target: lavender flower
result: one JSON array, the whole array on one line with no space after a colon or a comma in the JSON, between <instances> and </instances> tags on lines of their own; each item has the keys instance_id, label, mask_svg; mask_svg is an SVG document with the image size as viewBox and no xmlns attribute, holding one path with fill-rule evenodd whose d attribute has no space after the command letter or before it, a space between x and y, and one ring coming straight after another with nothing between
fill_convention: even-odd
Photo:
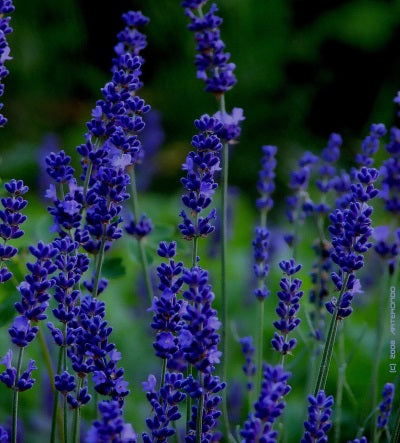
<instances>
[{"instance_id":1,"label":"lavender flower","mask_svg":"<svg viewBox=\"0 0 400 443\"><path fill-rule=\"evenodd\" d=\"M225 43L221 40L219 27L222 23L222 19L216 15L218 9L216 5L212 4L208 12L204 14L200 13L202 6L207 2L205 1L185 1L181 3L185 10L185 14L189 17L190 21L188 28L195 33L196 49L198 52L195 63L197 68L197 77L205 82L206 86L205 91L212 92L218 96L223 94L234 86L236 82L236 78L233 72L236 68L235 64L229 62L230 54L225 52ZM197 16L194 11L198 12Z\"/></svg>"},{"instance_id":2,"label":"lavender flower","mask_svg":"<svg viewBox=\"0 0 400 443\"><path fill-rule=\"evenodd\" d=\"M0 200L4 210L0 210L0 217L1 221L0 226L0 236L3 240L3 245L0 246L0 283L3 283L11 279L12 274L5 265L7 261L12 259L17 253L18 249L6 243L10 240L20 238L25 232L19 228L28 218L20 212L26 207L27 203L22 196L28 191L28 187L24 185L23 181L13 179L4 185L8 195Z\"/></svg>"},{"instance_id":3,"label":"lavender flower","mask_svg":"<svg viewBox=\"0 0 400 443\"><path fill-rule=\"evenodd\" d=\"M330 215L331 225L328 229L332 237L332 243L333 249L331 255L332 261L337 264L341 272L332 274L332 279L337 289L343 292L339 302L333 297L331 301L326 304L328 311L332 314L336 311L339 318L343 318L349 316L352 311L351 304L354 294L359 290L359 283L355 277L354 272L362 268L364 264L364 259L363 254L373 245L369 241L369 237L372 232L371 226L372 222L370 218L373 208L365 204L377 195L379 191L374 188L374 183L378 176L378 172L376 169L363 167L356 175L358 183L351 185L351 199L347 209L337 209ZM339 304L336 309L337 302Z\"/></svg>"},{"instance_id":4,"label":"lavender flower","mask_svg":"<svg viewBox=\"0 0 400 443\"><path fill-rule=\"evenodd\" d=\"M293 259L289 261L280 261L279 266L288 277L283 277L280 282L281 291L278 292L279 302L276 311L280 319L273 323L279 333L274 332L274 337L271 341L273 348L283 356L291 353L297 343L296 338L287 339L290 332L297 328L301 321L297 316L300 306L299 302L304 293L300 289L302 281L296 278L292 281L292 276L300 270L301 265L297 265Z\"/></svg>"},{"instance_id":5,"label":"lavender flower","mask_svg":"<svg viewBox=\"0 0 400 443\"><path fill-rule=\"evenodd\" d=\"M256 367L254 363L254 359L255 349L253 345L253 341L251 336L247 336L249 337L244 337L240 339L241 349L243 354L245 358L245 363L242 367L244 373L247 377L247 388L249 391L253 390L253 382L252 380L256 372Z\"/></svg>"},{"instance_id":6,"label":"lavender flower","mask_svg":"<svg viewBox=\"0 0 400 443\"><path fill-rule=\"evenodd\" d=\"M193 267L190 271L185 269L182 278L187 287L183 294L184 299L189 301L182 316L186 323L179 332L179 345L187 362L193 365L199 371L199 381L190 376L185 383L185 390L193 398L199 399L198 405L192 407L192 418L189 423L189 434L185 437L188 443L194 443L196 439L197 420L202 417L202 441L209 441L214 434L214 429L217 425L220 412L217 408L222 399L217 393L225 389L225 384L217 377L212 375L216 364L220 362L221 353L218 349L220 337L217 331L221 324L218 319L217 313L212 307L212 302L215 297L208 282L208 273L199 267Z\"/></svg>"},{"instance_id":7,"label":"lavender flower","mask_svg":"<svg viewBox=\"0 0 400 443\"><path fill-rule=\"evenodd\" d=\"M390 129L390 140L386 147L387 152L389 153L390 158L384 161L380 170L380 174L382 178L382 189L379 196L384 200L386 210L395 215L400 214L400 199L399 195L400 191L400 182L398 178L400 171L400 129L395 127Z\"/></svg>"},{"instance_id":8,"label":"lavender flower","mask_svg":"<svg viewBox=\"0 0 400 443\"><path fill-rule=\"evenodd\" d=\"M253 265L254 273L259 282L259 286L254 292L255 296L259 301L263 301L269 296L270 292L264 283L264 281L269 271L268 259L269 233L268 229L260 227L255 228L255 237L252 243L254 251L255 264Z\"/></svg>"},{"instance_id":9,"label":"lavender flower","mask_svg":"<svg viewBox=\"0 0 400 443\"><path fill-rule=\"evenodd\" d=\"M8 443L10 440L9 434L7 430L2 426L0 426L0 443Z\"/></svg>"},{"instance_id":10,"label":"lavender flower","mask_svg":"<svg viewBox=\"0 0 400 443\"><path fill-rule=\"evenodd\" d=\"M237 143L241 133L241 128L240 124L245 118L243 115L243 109L239 108L233 108L231 114L225 112L219 111L214 114L214 117L221 121L223 125L222 129L217 133L218 137L225 143L227 143L232 146Z\"/></svg>"},{"instance_id":11,"label":"lavender flower","mask_svg":"<svg viewBox=\"0 0 400 443\"><path fill-rule=\"evenodd\" d=\"M361 166L371 167L374 162L373 157L379 148L380 138L386 135L386 129L384 124L380 123L381 124L372 124L370 130L370 134L363 140L362 145L362 152L356 155L356 162Z\"/></svg>"},{"instance_id":12,"label":"lavender flower","mask_svg":"<svg viewBox=\"0 0 400 443\"><path fill-rule=\"evenodd\" d=\"M19 392L22 392L31 389L35 382L31 375L33 371L37 369L34 359L29 361L27 369L21 374L17 377L17 370L12 364L13 353L11 349L9 349L6 354L0 362L2 364L6 366L6 370L0 374L0 381L6 385L7 387Z\"/></svg>"},{"instance_id":13,"label":"lavender flower","mask_svg":"<svg viewBox=\"0 0 400 443\"><path fill-rule=\"evenodd\" d=\"M275 157L277 150L276 146L267 145L262 147L263 156L261 162L262 168L259 172L259 178L257 182L257 189L261 196L256 202L257 209L261 211L266 211L270 210L273 206L273 200L270 198L275 189L275 172L274 172L277 162Z\"/></svg>"},{"instance_id":14,"label":"lavender flower","mask_svg":"<svg viewBox=\"0 0 400 443\"><path fill-rule=\"evenodd\" d=\"M266 364L264 368L263 378L260 395L257 402L254 405L255 413L250 413L247 420L244 425L244 429L240 430L240 434L243 438L242 443L267 442L276 442L278 432L273 430L273 426L276 420L282 413L285 407L283 397L290 393L291 387L286 383L291 374L284 371L280 365L274 367Z\"/></svg>"},{"instance_id":15,"label":"lavender flower","mask_svg":"<svg viewBox=\"0 0 400 443\"><path fill-rule=\"evenodd\" d=\"M158 393L155 388L156 384L156 380L154 376L150 375L148 381L143 384L143 388L146 393L146 396L155 413L155 417L146 419L146 424L151 432L151 436L147 433L142 433L143 443L159 443L164 442L175 434L175 430L170 426L171 422L177 421L181 416L178 405L187 397L181 391L185 381L182 373L171 373L167 372L165 375L165 380Z\"/></svg>"},{"instance_id":16,"label":"lavender flower","mask_svg":"<svg viewBox=\"0 0 400 443\"><path fill-rule=\"evenodd\" d=\"M389 417L391 412L394 396L394 385L391 383L386 383L383 389L382 394L382 401L379 406L379 410L380 412L377 418L377 429L379 430L385 428L388 424Z\"/></svg>"},{"instance_id":17,"label":"lavender flower","mask_svg":"<svg viewBox=\"0 0 400 443\"><path fill-rule=\"evenodd\" d=\"M351 441L348 441L348 443L368 443L368 441L366 437L364 436L360 437L362 438L357 438Z\"/></svg>"},{"instance_id":18,"label":"lavender flower","mask_svg":"<svg viewBox=\"0 0 400 443\"><path fill-rule=\"evenodd\" d=\"M39 242L36 248L31 245L29 249L31 253L36 259L36 263L27 263L27 267L30 273L25 276L25 280L17 287L21 295L21 300L14 305L16 310L20 315L15 318L12 326L9 330L12 342L20 347L24 347L35 338L38 331L38 326L31 326L31 322L38 322L47 318L45 312L49 303L50 295L48 291L54 284L54 279L49 277L56 269L53 260L58 251L52 246Z\"/></svg>"},{"instance_id":19,"label":"lavender flower","mask_svg":"<svg viewBox=\"0 0 400 443\"><path fill-rule=\"evenodd\" d=\"M0 3L0 31L1 29L0 38L0 96L2 96L4 92L4 85L2 82L5 77L10 73L5 67L5 62L12 59L10 56L10 48L7 41L7 35L11 33L13 30L10 26L11 17L7 16L8 17L3 16L12 13L15 9L11 0L2 0ZM4 127L8 120L0 113L0 127ZM4 106L0 103L0 109Z\"/></svg>"},{"instance_id":20,"label":"lavender flower","mask_svg":"<svg viewBox=\"0 0 400 443\"><path fill-rule=\"evenodd\" d=\"M301 441L301 443L323 443L328 441L327 433L330 429L332 425L331 421L329 419L332 414L332 408L334 401L331 395L327 397L324 391L320 390L316 397L309 395L308 400L310 405L308 408L308 420L304 424L305 432Z\"/></svg>"},{"instance_id":21,"label":"lavender flower","mask_svg":"<svg viewBox=\"0 0 400 443\"><path fill-rule=\"evenodd\" d=\"M137 435L134 431L131 424L124 422L122 415L122 409L117 401L103 401L99 403L98 408L102 418L94 421L86 437L87 443L105 443L109 442L134 443L137 441Z\"/></svg>"},{"instance_id":22,"label":"lavender flower","mask_svg":"<svg viewBox=\"0 0 400 443\"><path fill-rule=\"evenodd\" d=\"M214 173L220 170L218 154L222 147L220 140L216 134L222 128L222 123L216 119L207 115L203 115L200 119L195 120L195 125L200 132L192 138L192 145L196 150L189 153L182 167L187 173L186 177L181 179L181 181L187 192L182 198L183 203L191 212L193 220L189 219L184 209L180 214L183 220L179 227L180 231L186 239L192 239L193 237L206 236L214 230L214 227L210 224L210 220L215 218L215 210L212 210L205 218L197 216L212 203L212 197L218 185L214 181Z\"/></svg>"}]
</instances>

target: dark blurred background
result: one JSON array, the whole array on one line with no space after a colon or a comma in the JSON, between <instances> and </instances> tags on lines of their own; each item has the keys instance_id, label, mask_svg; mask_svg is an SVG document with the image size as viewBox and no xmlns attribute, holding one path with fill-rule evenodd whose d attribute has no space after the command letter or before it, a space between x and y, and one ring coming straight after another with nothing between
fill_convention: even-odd
<instances>
[{"instance_id":1,"label":"dark blurred background","mask_svg":"<svg viewBox=\"0 0 400 443\"><path fill-rule=\"evenodd\" d=\"M320 152L331 132L340 132L345 140L344 159L351 160L371 122L395 123L396 110L392 100L400 86L400 2L391 0L324 0L219 0L220 14L224 19L221 31L232 61L236 63L238 83L227 95L227 108L242 107L246 115L240 144L235 147L232 157L231 182L247 190L254 188L262 144L277 144L279 148L280 188L284 188L288 172L303 149ZM186 29L187 20L178 0L115 0L111 3L88 0L15 0L16 10L12 17L14 32L9 38L13 60L7 63L11 74L5 79L4 112L10 121L2 132L0 173L3 178L22 177L33 187L37 181L39 148L45 143L73 154L75 147L83 141L85 125L96 99L100 98L100 89L110 77L109 71L116 34L122 25L121 14L128 9L140 9L152 19L146 30L149 45L145 52L144 87L139 93L160 113L165 136L164 145L156 156L156 175L151 188L156 192L179 188L180 166L190 146L194 119L204 113L214 113L218 107L213 96L204 92L204 84L195 78L193 34Z\"/></svg>"}]
</instances>

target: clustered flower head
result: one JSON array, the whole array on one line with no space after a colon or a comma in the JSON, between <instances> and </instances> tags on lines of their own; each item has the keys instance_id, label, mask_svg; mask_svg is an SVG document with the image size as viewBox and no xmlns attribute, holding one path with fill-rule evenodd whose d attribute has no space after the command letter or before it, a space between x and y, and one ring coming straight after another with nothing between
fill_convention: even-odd
<instances>
[{"instance_id":1,"label":"clustered flower head","mask_svg":"<svg viewBox=\"0 0 400 443\"><path fill-rule=\"evenodd\" d=\"M171 373L167 372L165 375L165 381L157 393L156 386L156 378L152 375L148 376L148 381L142 384L147 398L155 413L153 417L146 419L146 423L152 435L146 433L142 433L143 443L161 443L166 441L175 434L176 430L169 425L181 418L181 413L178 405L187 397L182 391L185 381L184 377L182 373Z\"/></svg>"},{"instance_id":2,"label":"clustered flower head","mask_svg":"<svg viewBox=\"0 0 400 443\"><path fill-rule=\"evenodd\" d=\"M15 9L11 0L0 0L0 98L4 92L4 87L3 80L9 73L5 66L5 62L12 59L10 56L10 48L7 41L7 35L11 33L14 30L10 27L10 23L11 17L7 14L11 14ZM0 127L4 127L8 120L0 113ZM4 106L0 103L0 109Z\"/></svg>"},{"instance_id":3,"label":"clustered flower head","mask_svg":"<svg viewBox=\"0 0 400 443\"><path fill-rule=\"evenodd\" d=\"M191 1L183 1L181 5L185 8L185 12L191 21L187 28L195 33L196 49L198 52L195 63L197 68L197 77L205 82L207 92L212 92L218 96L223 94L234 86L236 82L236 78L233 72L236 67L234 63L229 62L230 54L225 52L225 45L221 38L219 27L223 20L215 14L218 10L216 4L212 4L209 10L205 13L200 12L202 7L208 0L202 1L195 0Z\"/></svg>"},{"instance_id":4,"label":"clustered flower head","mask_svg":"<svg viewBox=\"0 0 400 443\"><path fill-rule=\"evenodd\" d=\"M34 360L30 360L28 364L27 369L17 378L17 370L12 364L13 353L11 349L9 349L6 354L0 362L0 364L5 365L6 368L5 371L0 374L0 381L10 388L19 392L25 391L31 389L35 382L31 375L33 371L37 369Z\"/></svg>"},{"instance_id":5,"label":"clustered flower head","mask_svg":"<svg viewBox=\"0 0 400 443\"><path fill-rule=\"evenodd\" d=\"M374 163L374 159L373 157L379 148L380 142L380 138L387 134L386 128L384 124L380 123L381 124L372 124L370 128L370 134L363 140L362 145L362 152L356 155L356 162L361 166L371 167Z\"/></svg>"},{"instance_id":6,"label":"clustered flower head","mask_svg":"<svg viewBox=\"0 0 400 443\"><path fill-rule=\"evenodd\" d=\"M258 211L267 211L272 208L274 203L271 196L275 189L275 172L274 172L277 162L275 157L277 150L277 146L266 145L262 147L263 156L261 162L262 168L259 172L259 178L257 182L257 189L261 196L257 199L256 204Z\"/></svg>"},{"instance_id":7,"label":"clustered flower head","mask_svg":"<svg viewBox=\"0 0 400 443\"><path fill-rule=\"evenodd\" d=\"M268 253L269 239L270 233L267 228L257 227L255 230L255 237L252 243L254 252L254 258L255 262L253 266L254 273L259 282L259 286L255 289L254 293L256 297L260 302L264 300L271 294L264 282L265 279L268 274L269 270L268 257Z\"/></svg>"},{"instance_id":8,"label":"clustered flower head","mask_svg":"<svg viewBox=\"0 0 400 443\"><path fill-rule=\"evenodd\" d=\"M277 418L282 414L285 407L285 403L282 398L289 393L291 389L287 382L291 375L289 372L285 372L280 365L274 367L269 365L264 366L263 378L260 395L257 401L254 405L255 412L249 414L248 418L244 425L244 429L240 430L240 434L243 438L242 442L247 443L262 442L271 443L277 441L278 432L273 430L273 426Z\"/></svg>"},{"instance_id":9,"label":"clustered flower head","mask_svg":"<svg viewBox=\"0 0 400 443\"><path fill-rule=\"evenodd\" d=\"M179 345L186 361L195 367L201 375L199 380L189 376L185 383L185 391L193 398L199 399L202 395L204 399L204 407L202 416L202 441L211 441L221 413L217 407L223 399L217 394L225 388L225 383L220 381L219 377L212 375L216 365L220 362L221 353L218 349L220 337L217 331L221 325L216 312L212 307L212 303L215 297L210 284L207 271L196 266L189 270L184 270L182 277L183 282L187 289L183 290L183 298L188 302L182 315L185 323L179 333ZM198 405L193 405L192 410L192 418L189 422L189 433L186 437L186 442L191 443L196 442L196 429L198 413Z\"/></svg>"},{"instance_id":10,"label":"clustered flower head","mask_svg":"<svg viewBox=\"0 0 400 443\"><path fill-rule=\"evenodd\" d=\"M168 258L168 263L162 263L157 268L157 273L160 283L158 287L162 293L158 296L154 296L152 305L149 309L153 314L153 320L151 326L156 332L156 339L153 345L157 356L167 360L167 367L172 370L179 370L184 371L186 366L182 361L180 349L178 345L178 335L183 326L183 322L182 315L186 304L184 300L178 299L177 295L183 284L182 276L183 268L183 262L177 262L173 259L176 253L176 242L161 242L158 249L158 253L161 257Z\"/></svg>"},{"instance_id":11,"label":"clustered flower head","mask_svg":"<svg viewBox=\"0 0 400 443\"><path fill-rule=\"evenodd\" d=\"M120 405L117 401L103 401L99 403L98 408L101 415L101 418L94 421L86 437L86 443L106 443L110 442L131 443L136 443L137 439L137 435L134 430L131 424L124 422Z\"/></svg>"},{"instance_id":12,"label":"clustered flower head","mask_svg":"<svg viewBox=\"0 0 400 443\"><path fill-rule=\"evenodd\" d=\"M3 208L0 212L0 217L1 221L0 226L0 236L4 242L0 247L0 283L3 283L11 279L12 274L6 266L6 262L12 259L17 254L18 249L6 243L10 240L20 238L25 232L19 228L28 218L21 212L26 206L27 202L22 196L28 191L28 187L24 185L23 181L13 179L3 185L8 195L0 200Z\"/></svg>"},{"instance_id":13,"label":"clustered flower head","mask_svg":"<svg viewBox=\"0 0 400 443\"><path fill-rule=\"evenodd\" d=\"M57 250L51 244L47 245L40 241L36 247L30 245L29 250L36 259L35 263L27 263L27 267L30 273L26 275L24 280L17 288L21 296L21 300L15 303L15 308L19 315L14 320L9 332L12 341L16 346L25 347L34 339L38 331L38 326L33 326L31 322L36 323L47 318L46 311L49 304L50 296L49 290L54 286L55 281L50 276L55 272L57 268L53 261L57 254Z\"/></svg>"},{"instance_id":14,"label":"clustered flower head","mask_svg":"<svg viewBox=\"0 0 400 443\"><path fill-rule=\"evenodd\" d=\"M190 211L190 218L187 214L185 210L181 210L182 223L178 225L183 237L190 240L195 237L204 237L211 233L216 228L210 223L215 217L215 209L211 210L207 216L203 217L197 217L200 213L211 205L212 201L212 197L218 185L214 180L214 173L220 170L219 166L220 162L218 154L222 147L219 137L215 134L222 128L222 123L215 118L204 115L199 119L195 121L195 126L200 132L192 138L192 146L197 150L189 152L185 162L182 166L182 169L187 172L185 177L180 180L187 192L182 197L182 202Z\"/></svg>"},{"instance_id":15,"label":"clustered flower head","mask_svg":"<svg viewBox=\"0 0 400 443\"><path fill-rule=\"evenodd\" d=\"M273 323L278 332L274 332L274 337L271 341L273 348L282 355L290 354L298 342L295 338L288 339L288 335L299 326L301 320L297 316L300 306L299 302L304 293L300 289L303 282L297 278L292 279L292 276L301 269L301 265L295 263L294 259L287 261L280 261L279 266L287 277L282 277L280 284L281 290L277 294L279 298L278 306L276 309L279 319Z\"/></svg>"},{"instance_id":16,"label":"clustered flower head","mask_svg":"<svg viewBox=\"0 0 400 443\"><path fill-rule=\"evenodd\" d=\"M390 131L390 140L386 147L386 149L390 157L384 161L380 169L380 173L382 181L380 196L384 201L385 205L385 209L394 215L398 215L400 212L400 182L399 178L400 174L400 129L394 126Z\"/></svg>"},{"instance_id":17,"label":"clustered flower head","mask_svg":"<svg viewBox=\"0 0 400 443\"><path fill-rule=\"evenodd\" d=\"M333 396L331 395L327 397L324 391L321 389L315 397L311 395L308 398L310 406L308 408L308 419L304 423L305 432L301 440L301 443L324 443L328 441L327 434L332 425L330 418L332 414L332 408L334 401Z\"/></svg>"},{"instance_id":18,"label":"clustered flower head","mask_svg":"<svg viewBox=\"0 0 400 443\"><path fill-rule=\"evenodd\" d=\"M390 414L392 409L394 394L395 389L393 383L386 383L383 389L382 394L382 400L379 406L379 414L377 418L377 429L379 430L385 428L388 424Z\"/></svg>"},{"instance_id":19,"label":"clustered flower head","mask_svg":"<svg viewBox=\"0 0 400 443\"><path fill-rule=\"evenodd\" d=\"M368 240L372 232L372 221L370 217L374 209L366 203L378 195L378 190L374 188L374 183L378 177L378 171L373 168L362 167L355 175L357 180L351 187L351 193L348 205L345 209L336 209L330 216L331 224L328 229L332 237L332 246L331 259L339 268L339 273L332 273L332 279L338 291L344 291L337 307L337 299L333 297L326 305L328 310L332 315L337 308L338 318L348 317L352 313L351 303L355 293L360 291L359 281L355 277L354 272L364 267L364 254L373 244Z\"/></svg>"},{"instance_id":20,"label":"clustered flower head","mask_svg":"<svg viewBox=\"0 0 400 443\"><path fill-rule=\"evenodd\" d=\"M240 338L241 350L245 358L245 363L242 367L244 373L247 377L247 384L246 386L249 391L253 389L253 378L256 373L256 367L254 362L254 358L255 350L253 343L253 338L251 336Z\"/></svg>"}]
</instances>

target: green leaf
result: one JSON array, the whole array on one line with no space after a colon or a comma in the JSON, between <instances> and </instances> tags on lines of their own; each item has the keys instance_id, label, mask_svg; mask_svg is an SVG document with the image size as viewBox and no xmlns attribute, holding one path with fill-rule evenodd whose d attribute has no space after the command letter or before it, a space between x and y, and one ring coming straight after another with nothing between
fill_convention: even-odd
<instances>
[{"instance_id":1,"label":"green leaf","mask_svg":"<svg viewBox=\"0 0 400 443\"><path fill-rule=\"evenodd\" d=\"M103 265L102 270L103 276L107 278L112 279L118 278L124 276L126 273L126 269L124 265L121 257L111 257L105 259Z\"/></svg>"}]
</instances>

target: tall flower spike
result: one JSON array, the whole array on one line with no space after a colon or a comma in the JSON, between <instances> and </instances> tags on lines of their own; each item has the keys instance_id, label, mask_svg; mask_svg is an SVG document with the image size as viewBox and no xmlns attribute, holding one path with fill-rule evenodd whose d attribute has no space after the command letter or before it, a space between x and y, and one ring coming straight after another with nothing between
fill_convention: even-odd
<instances>
[{"instance_id":1,"label":"tall flower spike","mask_svg":"<svg viewBox=\"0 0 400 443\"><path fill-rule=\"evenodd\" d=\"M186 323L179 333L179 345L187 362L193 365L198 371L199 378L188 377L185 386L186 392L193 398L199 399L197 405L192 407L192 418L189 422L189 432L186 436L186 442L191 443L196 442L196 436L198 421L202 419L201 434L202 441L210 441L214 437L220 414L218 406L222 400L218 393L225 388L225 383L212 374L215 369L215 365L220 362L221 353L218 349L220 337L217 331L221 325L217 317L217 313L212 307L212 303L215 297L208 282L208 273L199 267L194 267L190 270L185 270L182 279L187 288L182 295L188 302L182 316Z\"/></svg>"},{"instance_id":2,"label":"tall flower spike","mask_svg":"<svg viewBox=\"0 0 400 443\"><path fill-rule=\"evenodd\" d=\"M0 98L4 92L4 87L3 80L9 73L5 66L5 62L12 59L10 56L10 48L7 41L7 35L11 33L13 30L10 26L10 16L4 16L13 12L15 9L11 0L4 0L0 2L0 31L1 29L0 38ZM0 127L4 127L8 120L0 113ZM0 109L4 106L0 103Z\"/></svg>"},{"instance_id":3,"label":"tall flower spike","mask_svg":"<svg viewBox=\"0 0 400 443\"><path fill-rule=\"evenodd\" d=\"M292 280L292 276L300 270L301 265L297 265L293 260L280 262L279 266L288 277L283 277L280 282L281 291L278 292L279 302L275 312L279 315L279 320L273 323L278 332L274 332L274 337L271 341L273 348L283 356L291 353L298 342L295 338L288 339L288 335L300 324L300 320L297 316L300 306L299 302L304 293L300 289L302 284L301 280L296 278Z\"/></svg>"},{"instance_id":4,"label":"tall flower spike","mask_svg":"<svg viewBox=\"0 0 400 443\"><path fill-rule=\"evenodd\" d=\"M23 181L13 179L4 185L5 189L9 196L1 198L1 205L3 206L3 210L0 209L0 217L1 221L0 226L0 236L3 240L3 244L0 247L0 283L3 283L9 280L12 276L12 274L5 265L7 261L11 260L17 253L18 249L6 243L10 240L20 238L25 232L19 228L28 218L20 212L26 207L27 202L22 196L28 191L28 187L24 185Z\"/></svg>"},{"instance_id":5,"label":"tall flower spike","mask_svg":"<svg viewBox=\"0 0 400 443\"><path fill-rule=\"evenodd\" d=\"M273 430L273 426L276 420L282 413L285 407L283 397L289 393L291 389L287 382L291 374L288 372L284 372L283 368L279 365L274 367L269 365L265 365L260 395L257 402L254 404L255 412L249 414L248 418L244 425L244 428L240 431L240 435L244 438L242 443L267 442L269 443L277 440L278 432Z\"/></svg>"},{"instance_id":6,"label":"tall flower spike","mask_svg":"<svg viewBox=\"0 0 400 443\"><path fill-rule=\"evenodd\" d=\"M132 443L136 443L137 439L137 435L134 430L131 424L124 422L122 409L117 401L101 401L98 406L101 418L94 421L86 437L86 443L104 443L109 442Z\"/></svg>"},{"instance_id":7,"label":"tall flower spike","mask_svg":"<svg viewBox=\"0 0 400 443\"><path fill-rule=\"evenodd\" d=\"M366 203L378 194L378 190L373 187L378 175L378 170L371 168L362 167L356 175L357 182L351 185L350 201L346 209L336 209L330 216L331 224L328 229L332 237L332 247L331 258L334 263L338 265L340 272L332 274L332 279L337 289L343 292L339 304L337 314L339 318L348 317L352 312L351 304L354 296L360 289L359 281L355 277L354 272L364 267L364 254L373 244L368 240L372 232L372 221L370 217L373 211L372 207ZM336 298L332 297L331 301L326 304L328 311L333 315L337 302ZM344 279L347 274L347 280Z\"/></svg>"},{"instance_id":8,"label":"tall flower spike","mask_svg":"<svg viewBox=\"0 0 400 443\"><path fill-rule=\"evenodd\" d=\"M394 215L398 215L400 212L400 182L398 178L400 173L400 128L393 127L390 131L390 140L386 147L386 149L389 154L390 158L384 161L379 172L382 178L382 188L379 196L385 201L385 209Z\"/></svg>"},{"instance_id":9,"label":"tall flower spike","mask_svg":"<svg viewBox=\"0 0 400 443\"><path fill-rule=\"evenodd\" d=\"M188 28L195 33L196 49L198 52L195 63L197 70L197 77L205 82L206 86L205 90L213 93L218 96L223 94L234 86L236 82L236 78L233 71L236 69L235 63L229 62L230 54L225 51L225 44L221 39L219 27L223 20L215 14L218 10L216 5L212 4L209 10L205 13L200 13L202 7L208 0L203 1L185 1L181 3L185 10L185 14L189 17L190 21Z\"/></svg>"},{"instance_id":10,"label":"tall flower spike","mask_svg":"<svg viewBox=\"0 0 400 443\"><path fill-rule=\"evenodd\" d=\"M247 377L247 384L246 386L249 391L253 390L254 385L253 384L253 379L256 372L256 367L254 363L254 359L255 349L253 345L253 341L251 336L247 336L249 337L244 337L240 339L241 349L243 354L245 358L245 363L242 367L244 373Z\"/></svg>"},{"instance_id":11,"label":"tall flower spike","mask_svg":"<svg viewBox=\"0 0 400 443\"><path fill-rule=\"evenodd\" d=\"M379 406L379 414L377 418L377 429L380 430L385 428L388 424L389 418L392 408L394 396L394 391L395 389L393 383L386 383L383 389L382 394L382 401Z\"/></svg>"},{"instance_id":12,"label":"tall flower spike","mask_svg":"<svg viewBox=\"0 0 400 443\"><path fill-rule=\"evenodd\" d=\"M182 197L182 202L190 211L190 219L185 211L181 211L180 215L184 221L179 226L180 231L186 239L190 239L201 236L205 237L215 229L210 223L211 219L215 218L215 209L210 212L206 217L197 217L201 212L212 204L212 197L218 185L214 180L214 173L220 170L218 154L222 147L219 137L215 134L222 128L222 124L219 120L204 114L200 119L195 120L195 125L200 132L192 138L192 146L197 150L189 152L185 162L182 166L182 170L187 171L186 177L182 178L181 181L187 192Z\"/></svg>"},{"instance_id":13,"label":"tall flower spike","mask_svg":"<svg viewBox=\"0 0 400 443\"><path fill-rule=\"evenodd\" d=\"M332 395L326 397L325 391L321 390L316 397L309 395L308 400L310 405L308 408L308 419L304 424L305 432L301 440L301 443L311 443L318 442L322 443L328 441L327 434L332 425L331 421L329 420L332 413L332 408L334 401Z\"/></svg>"}]
</instances>

